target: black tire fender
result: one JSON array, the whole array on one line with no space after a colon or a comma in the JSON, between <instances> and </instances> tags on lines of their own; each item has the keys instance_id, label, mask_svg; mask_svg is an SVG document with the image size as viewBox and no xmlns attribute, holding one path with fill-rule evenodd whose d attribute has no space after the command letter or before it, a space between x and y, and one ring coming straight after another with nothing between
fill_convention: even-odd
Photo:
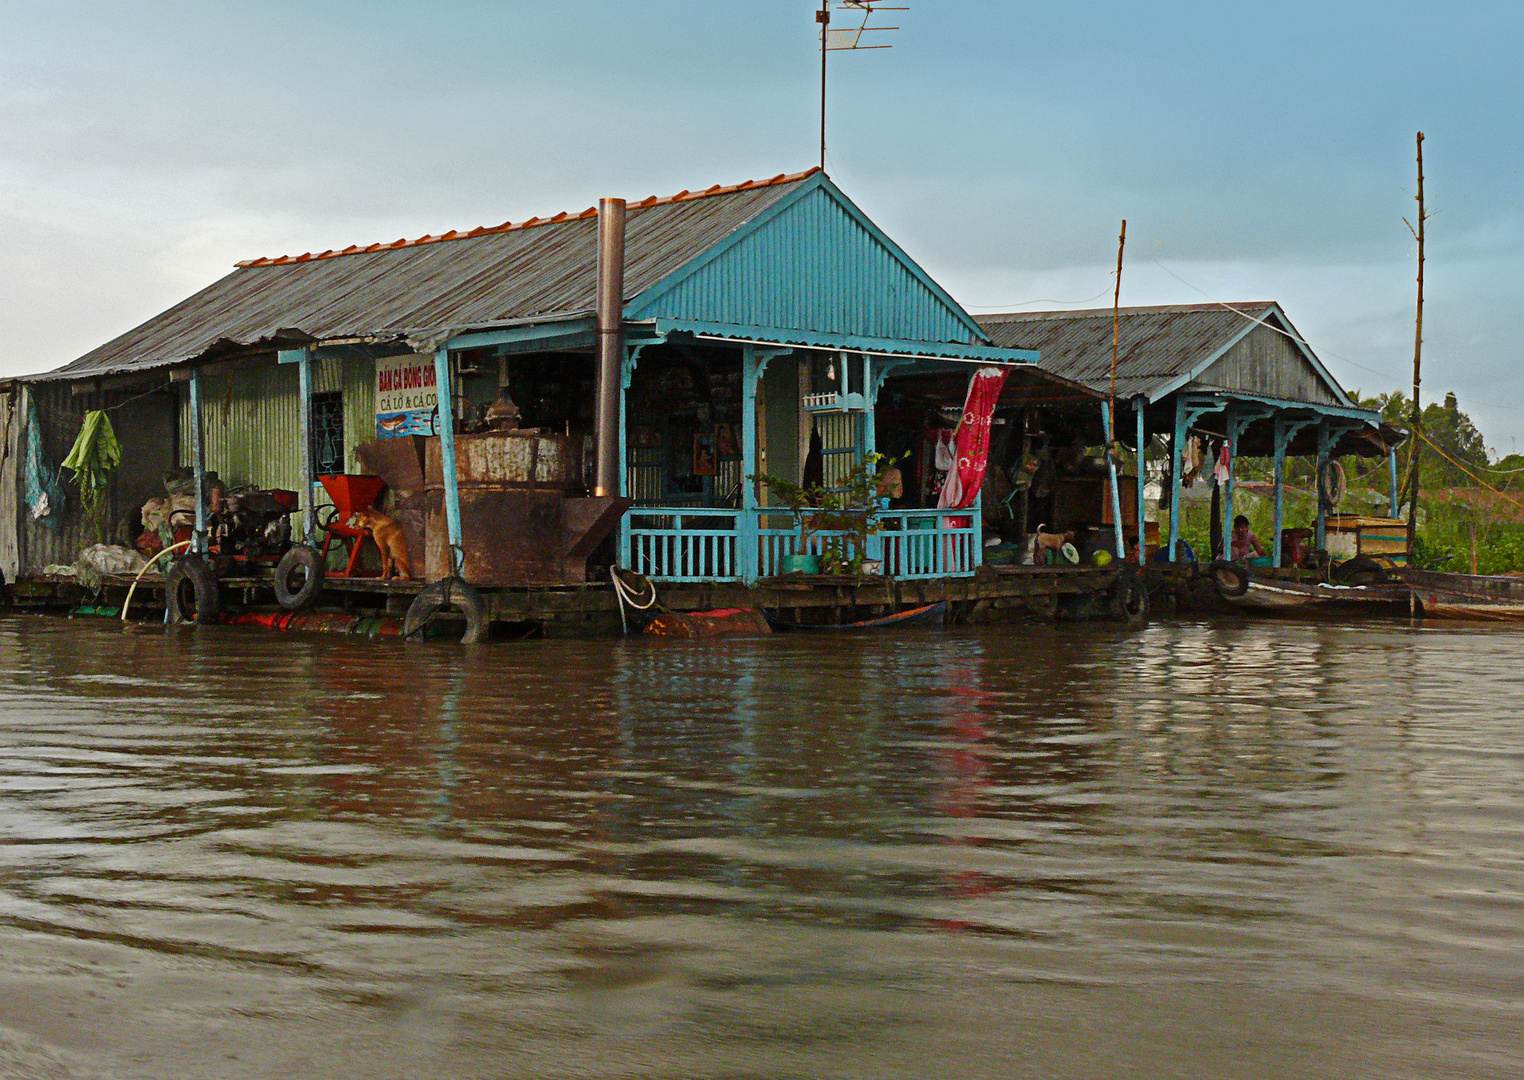
<instances>
[{"instance_id":1,"label":"black tire fender","mask_svg":"<svg viewBox=\"0 0 1524 1080\"><path fill-rule=\"evenodd\" d=\"M306 609L314 603L322 590L324 574L321 553L310 545L300 544L292 547L283 555L275 569L273 586L276 599L283 609L293 611Z\"/></svg>"},{"instance_id":2,"label":"black tire fender","mask_svg":"<svg viewBox=\"0 0 1524 1080\"><path fill-rule=\"evenodd\" d=\"M1135 572L1128 571L1120 574L1112 590L1111 603L1111 614L1131 628L1140 628L1148 623L1150 604L1148 591L1140 575Z\"/></svg>"},{"instance_id":3,"label":"black tire fender","mask_svg":"<svg viewBox=\"0 0 1524 1080\"><path fill-rule=\"evenodd\" d=\"M1361 555L1340 563L1332 568L1329 575L1331 581L1337 584L1363 586L1388 584L1390 578L1384 567L1371 557Z\"/></svg>"},{"instance_id":4,"label":"black tire fender","mask_svg":"<svg viewBox=\"0 0 1524 1080\"><path fill-rule=\"evenodd\" d=\"M1211 563L1209 573L1213 585L1222 596L1231 598L1243 596L1247 592L1249 583L1249 572L1243 565L1224 559L1217 559Z\"/></svg>"},{"instance_id":5,"label":"black tire fender","mask_svg":"<svg viewBox=\"0 0 1524 1080\"><path fill-rule=\"evenodd\" d=\"M200 555L191 553L178 558L165 579L165 599L168 621L172 624L194 623L198 625L213 625L217 619L219 602L216 578L211 568Z\"/></svg>"},{"instance_id":6,"label":"black tire fender","mask_svg":"<svg viewBox=\"0 0 1524 1080\"><path fill-rule=\"evenodd\" d=\"M430 622L442 612L453 609L464 615L466 624L461 641L464 645L479 643L486 637L488 622L485 602L478 591L457 576L440 580L426 587L416 595L409 607L404 620L403 637L409 639L421 634Z\"/></svg>"}]
</instances>

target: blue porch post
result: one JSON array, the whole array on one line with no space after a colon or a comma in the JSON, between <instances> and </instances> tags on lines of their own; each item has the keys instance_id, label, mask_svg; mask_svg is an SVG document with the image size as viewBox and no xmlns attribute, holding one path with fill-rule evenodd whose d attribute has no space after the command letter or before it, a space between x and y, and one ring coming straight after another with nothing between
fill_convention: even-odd
<instances>
[{"instance_id":1,"label":"blue porch post","mask_svg":"<svg viewBox=\"0 0 1524 1080\"><path fill-rule=\"evenodd\" d=\"M1171 447L1171 487L1168 561L1174 564L1177 560L1178 542L1180 538L1180 526L1182 491L1183 452L1186 433L1186 418L1182 400L1177 397L1175 405L1175 416Z\"/></svg>"},{"instance_id":2,"label":"blue porch post","mask_svg":"<svg viewBox=\"0 0 1524 1080\"><path fill-rule=\"evenodd\" d=\"M876 452L876 399L883 379L875 369L881 365L865 352L862 356L863 374L863 388L865 407L862 418L863 430L862 434L863 460L867 462ZM883 562L883 539L876 531L867 537L864 559Z\"/></svg>"},{"instance_id":3,"label":"blue porch post","mask_svg":"<svg viewBox=\"0 0 1524 1080\"><path fill-rule=\"evenodd\" d=\"M1274 439L1274 531L1272 557L1272 565L1278 569L1282 564L1282 539L1284 523L1284 471L1286 450L1289 439L1289 430L1284 420L1278 415L1275 420Z\"/></svg>"},{"instance_id":4,"label":"blue porch post","mask_svg":"<svg viewBox=\"0 0 1524 1080\"><path fill-rule=\"evenodd\" d=\"M192 431L192 461L195 502L194 536L191 550L200 553L206 550L206 511L204 499L205 455L202 410L201 373L199 368L192 368L189 389L190 419Z\"/></svg>"},{"instance_id":5,"label":"blue porch post","mask_svg":"<svg viewBox=\"0 0 1524 1080\"><path fill-rule=\"evenodd\" d=\"M1329 423L1327 419L1323 419L1318 422L1318 437L1316 479L1315 486L1317 503L1316 522L1316 548L1323 551L1326 547L1326 510L1322 496L1322 478L1324 470L1329 459L1330 445Z\"/></svg>"},{"instance_id":6,"label":"blue porch post","mask_svg":"<svg viewBox=\"0 0 1524 1080\"><path fill-rule=\"evenodd\" d=\"M315 478L312 474L311 404L311 349L304 348L298 351L297 363L301 450L301 468L303 520L303 535L310 541L315 533L316 506L313 487Z\"/></svg>"},{"instance_id":7,"label":"blue porch post","mask_svg":"<svg viewBox=\"0 0 1524 1080\"><path fill-rule=\"evenodd\" d=\"M1146 479L1145 473L1146 441L1144 408L1145 398L1139 397L1134 401L1136 427L1137 469L1136 485L1137 491L1137 561L1140 566L1146 565L1145 536L1146 530L1145 497Z\"/></svg>"},{"instance_id":8,"label":"blue porch post","mask_svg":"<svg viewBox=\"0 0 1524 1080\"><path fill-rule=\"evenodd\" d=\"M1235 493L1239 437L1241 432L1241 422L1236 408L1231 403L1226 410L1226 428L1229 457L1229 475L1223 488L1222 511L1222 548L1225 558L1232 559L1232 547L1233 519L1235 515L1234 497Z\"/></svg>"},{"instance_id":9,"label":"blue porch post","mask_svg":"<svg viewBox=\"0 0 1524 1080\"><path fill-rule=\"evenodd\" d=\"M1396 453L1396 446L1388 448L1388 460L1390 487L1389 508L1389 517L1396 519L1399 515L1399 500L1398 477Z\"/></svg>"},{"instance_id":10,"label":"blue porch post","mask_svg":"<svg viewBox=\"0 0 1524 1080\"><path fill-rule=\"evenodd\" d=\"M1101 407L1106 444L1105 448L1113 516L1115 551L1119 560L1125 557L1125 544L1123 530L1118 480L1113 450L1115 439L1111 410L1109 401L1102 401Z\"/></svg>"},{"instance_id":11,"label":"blue porch post","mask_svg":"<svg viewBox=\"0 0 1524 1080\"><path fill-rule=\"evenodd\" d=\"M759 575L758 524L756 482L749 478L757 473L757 389L765 361L759 357L759 352L755 345L742 345L742 361L741 504L737 522L738 574L742 582L749 585L755 582Z\"/></svg>"},{"instance_id":12,"label":"blue porch post","mask_svg":"<svg viewBox=\"0 0 1524 1080\"><path fill-rule=\"evenodd\" d=\"M448 346L441 346L435 353L436 386L440 425L442 475L451 571L452 576L458 576L463 568L464 556L462 545L461 516L455 442L453 393Z\"/></svg>"}]
</instances>

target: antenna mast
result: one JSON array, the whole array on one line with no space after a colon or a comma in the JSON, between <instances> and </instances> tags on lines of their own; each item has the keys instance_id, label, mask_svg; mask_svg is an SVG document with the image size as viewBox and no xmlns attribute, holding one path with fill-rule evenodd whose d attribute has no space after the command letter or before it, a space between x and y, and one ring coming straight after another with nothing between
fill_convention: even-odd
<instances>
[{"instance_id":1,"label":"antenna mast","mask_svg":"<svg viewBox=\"0 0 1524 1080\"><path fill-rule=\"evenodd\" d=\"M831 0L821 0L821 6L815 17L820 27L821 43L820 127L820 170L825 170L826 134L826 54L830 51L891 48L891 45L870 45L861 43L862 35L866 33L896 30L900 27L876 27L867 25L869 20L879 10L903 11L910 10L905 6L891 7L873 0L837 0L841 7L862 13L862 23L852 28L836 30L830 30L831 15L830 8Z\"/></svg>"}]
</instances>

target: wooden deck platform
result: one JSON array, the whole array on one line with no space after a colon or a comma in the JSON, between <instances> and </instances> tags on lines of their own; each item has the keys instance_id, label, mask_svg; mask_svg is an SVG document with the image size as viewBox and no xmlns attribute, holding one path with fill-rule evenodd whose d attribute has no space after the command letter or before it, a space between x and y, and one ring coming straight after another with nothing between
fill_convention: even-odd
<instances>
[{"instance_id":1,"label":"wooden deck platform","mask_svg":"<svg viewBox=\"0 0 1524 1080\"><path fill-rule=\"evenodd\" d=\"M1027 616L1052 617L1063 598L1105 598L1128 568L1052 567L984 567L975 576L907 581L877 576L792 575L765 579L753 587L734 583L658 583L659 604L680 613L748 606L811 621L846 621L881 616L947 600L951 622L999 621ZM620 632L620 611L610 582L579 585L480 588L491 619L499 623L542 623L547 633L577 636ZM72 579L33 577L11 585L11 601L18 609L66 611L82 604L121 605L132 580L128 577L106 576L99 595ZM325 580L320 607L366 609L400 616L424 585L420 582L332 578ZM274 607L269 577L243 575L218 579L225 605L251 608ZM134 618L151 619L163 604L164 578L149 574L139 584L131 606Z\"/></svg>"}]
</instances>

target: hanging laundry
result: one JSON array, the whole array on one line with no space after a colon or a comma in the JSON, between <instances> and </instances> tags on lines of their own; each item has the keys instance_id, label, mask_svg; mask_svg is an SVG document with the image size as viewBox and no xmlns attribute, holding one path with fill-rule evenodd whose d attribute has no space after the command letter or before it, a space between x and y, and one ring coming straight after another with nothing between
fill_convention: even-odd
<instances>
[{"instance_id":1,"label":"hanging laundry","mask_svg":"<svg viewBox=\"0 0 1524 1080\"><path fill-rule=\"evenodd\" d=\"M1214 479L1219 485L1226 484L1231 474L1231 449L1225 442L1218 456L1214 471Z\"/></svg>"},{"instance_id":2,"label":"hanging laundry","mask_svg":"<svg viewBox=\"0 0 1524 1080\"><path fill-rule=\"evenodd\" d=\"M73 471L80 490L82 503L88 514L95 515L103 504L110 473L120 465L123 447L115 435L107 414L103 411L87 411L80 432L73 447L61 466Z\"/></svg>"},{"instance_id":3,"label":"hanging laundry","mask_svg":"<svg viewBox=\"0 0 1524 1080\"><path fill-rule=\"evenodd\" d=\"M65 500L57 481L57 472L47 460L40 421L35 403L28 393L27 438L27 449L25 465L25 494L26 504L33 520L55 532L61 528Z\"/></svg>"},{"instance_id":4,"label":"hanging laundry","mask_svg":"<svg viewBox=\"0 0 1524 1080\"><path fill-rule=\"evenodd\" d=\"M961 421L954 435L956 465L949 472L938 502L939 508L962 508L970 506L978 498L988 464L992 416L1008 373L1005 367L979 368L971 377Z\"/></svg>"}]
</instances>

